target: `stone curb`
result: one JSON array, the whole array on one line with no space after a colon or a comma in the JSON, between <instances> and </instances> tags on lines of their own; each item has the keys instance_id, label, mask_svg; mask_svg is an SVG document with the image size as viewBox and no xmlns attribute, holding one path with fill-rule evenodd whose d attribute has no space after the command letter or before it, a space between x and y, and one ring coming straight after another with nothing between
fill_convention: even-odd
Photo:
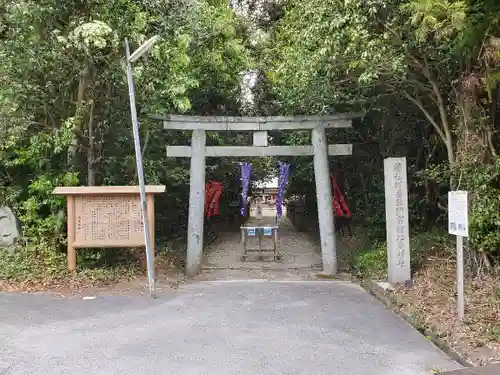
<instances>
[{"instance_id":1,"label":"stone curb","mask_svg":"<svg viewBox=\"0 0 500 375\"><path fill-rule=\"evenodd\" d=\"M465 367L477 367L480 365L470 360L458 352L445 341L440 338L432 331L423 327L416 319L403 312L395 312L396 303L395 298L390 294L391 289L388 283L383 283L371 280L368 284L368 288L371 293L388 308L390 309L411 326L428 338L435 345L453 360Z\"/></svg>"},{"instance_id":2,"label":"stone curb","mask_svg":"<svg viewBox=\"0 0 500 375\"><path fill-rule=\"evenodd\" d=\"M322 269L313 265L309 266L297 267L283 267L269 266L263 265L259 267L255 267L242 265L238 265L236 266L203 266L202 269L207 271L226 270L230 270L253 271L277 271L281 272L286 271L305 271L318 272Z\"/></svg>"}]
</instances>

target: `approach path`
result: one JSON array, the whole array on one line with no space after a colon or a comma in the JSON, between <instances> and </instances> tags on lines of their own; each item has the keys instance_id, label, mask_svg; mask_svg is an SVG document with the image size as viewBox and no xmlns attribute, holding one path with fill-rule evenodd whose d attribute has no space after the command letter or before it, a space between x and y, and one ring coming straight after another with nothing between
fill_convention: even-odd
<instances>
[{"instance_id":1,"label":"approach path","mask_svg":"<svg viewBox=\"0 0 500 375\"><path fill-rule=\"evenodd\" d=\"M245 270L293 271L299 271L303 272L312 270L317 271L321 269L321 262L320 249L317 242L314 241L309 234L297 232L291 223L287 218L284 217L279 220L279 227L278 252L282 258L278 261L274 261L272 256L267 256L261 261L256 254L250 254L246 261L241 261L241 236L240 232L231 232L223 233L211 244L204 251L204 257L203 268L206 270L226 270L230 269ZM246 225L267 225L271 226L275 225L274 209L270 207L264 207L263 214L261 218L252 217ZM266 246L270 246L272 241L268 240Z\"/></svg>"},{"instance_id":2,"label":"approach path","mask_svg":"<svg viewBox=\"0 0 500 375\"><path fill-rule=\"evenodd\" d=\"M343 281L242 281L195 282L163 293L159 298L111 296L87 300L80 298L62 299L45 295L13 294L0 293L0 333L0 374L13 375L64 374L81 375L125 375L129 374L160 375L265 375L269 374L296 375L429 375L438 370L450 370L460 368L423 337L358 286Z\"/></svg>"}]
</instances>

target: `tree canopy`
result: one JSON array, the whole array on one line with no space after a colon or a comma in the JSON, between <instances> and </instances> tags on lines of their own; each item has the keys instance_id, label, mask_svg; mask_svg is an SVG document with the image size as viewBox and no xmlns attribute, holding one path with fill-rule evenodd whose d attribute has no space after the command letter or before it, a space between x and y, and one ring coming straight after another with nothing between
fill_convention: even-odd
<instances>
[{"instance_id":1,"label":"tree canopy","mask_svg":"<svg viewBox=\"0 0 500 375\"><path fill-rule=\"evenodd\" d=\"M340 1L314 0L306 2L291 0L284 4L284 15L271 28L263 56L267 60L261 72L265 86L279 111L290 113L331 113L350 110L366 111L367 115L350 134L340 136L355 142L353 157L341 162L341 168L362 211L377 206L376 212L383 212L381 184L382 158L389 156L405 156L409 157L411 190L415 210L412 217L417 221L419 216L429 225L429 218L445 214L447 189L471 190L473 196L472 225L475 234L470 238L478 249L496 252L499 244L499 188L498 129L500 53L499 4L493 1L418 0L408 1ZM311 180L311 168L304 164L303 184ZM307 140L288 135L288 142L303 142ZM332 141L340 138L332 134Z\"/></svg>"}]
</instances>

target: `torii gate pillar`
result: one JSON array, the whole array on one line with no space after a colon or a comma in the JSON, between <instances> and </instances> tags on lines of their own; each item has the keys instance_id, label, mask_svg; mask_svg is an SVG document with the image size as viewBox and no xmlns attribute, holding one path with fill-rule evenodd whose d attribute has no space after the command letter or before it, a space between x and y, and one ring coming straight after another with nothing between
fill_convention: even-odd
<instances>
[{"instance_id":1,"label":"torii gate pillar","mask_svg":"<svg viewBox=\"0 0 500 375\"><path fill-rule=\"evenodd\" d=\"M206 143L206 131L201 129L197 129L192 131L191 152L190 177L190 187L188 217L187 250L186 259L186 276L191 277L196 276L201 270L204 240L204 216L205 194L205 173L206 159L205 155Z\"/></svg>"},{"instance_id":2,"label":"torii gate pillar","mask_svg":"<svg viewBox=\"0 0 500 375\"><path fill-rule=\"evenodd\" d=\"M328 159L328 148L325 127L319 126L312 130L312 143L314 151L313 158L317 199L318 220L320 233L323 273L330 275L336 274L337 270L336 241L335 237L334 218L332 206L332 193L330 181L330 173Z\"/></svg>"}]
</instances>

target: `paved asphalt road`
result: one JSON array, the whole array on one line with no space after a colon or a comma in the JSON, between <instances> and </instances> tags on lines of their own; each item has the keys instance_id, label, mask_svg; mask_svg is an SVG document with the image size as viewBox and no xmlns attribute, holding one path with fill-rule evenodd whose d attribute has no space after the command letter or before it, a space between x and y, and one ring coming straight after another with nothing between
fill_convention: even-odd
<instances>
[{"instance_id":1,"label":"paved asphalt road","mask_svg":"<svg viewBox=\"0 0 500 375\"><path fill-rule=\"evenodd\" d=\"M386 309L358 286L343 282L276 282L243 281L195 283L167 293L154 300L144 297L99 297L93 300L61 299L43 295L0 294L0 368L0 375L41 374L124 375L128 374L225 375L231 374L358 375L428 375L434 370L448 370L460 368L423 337Z\"/></svg>"}]
</instances>

